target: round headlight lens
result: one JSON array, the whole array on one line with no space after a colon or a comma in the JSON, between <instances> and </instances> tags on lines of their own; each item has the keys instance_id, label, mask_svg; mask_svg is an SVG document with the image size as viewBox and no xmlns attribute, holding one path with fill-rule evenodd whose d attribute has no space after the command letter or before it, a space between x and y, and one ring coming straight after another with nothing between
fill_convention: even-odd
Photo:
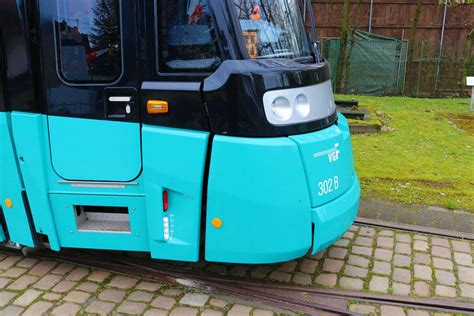
<instances>
[{"instance_id":1,"label":"round headlight lens","mask_svg":"<svg viewBox=\"0 0 474 316\"><path fill-rule=\"evenodd\" d=\"M309 116L311 109L310 104L307 97L303 94L299 94L296 99L295 106L295 108L297 112L301 117L305 118Z\"/></svg>"},{"instance_id":2,"label":"round headlight lens","mask_svg":"<svg viewBox=\"0 0 474 316\"><path fill-rule=\"evenodd\" d=\"M292 109L290 102L287 98L283 97L278 97L273 101L272 106L272 110L275 117L282 121L286 121L291 118L293 110Z\"/></svg>"}]
</instances>

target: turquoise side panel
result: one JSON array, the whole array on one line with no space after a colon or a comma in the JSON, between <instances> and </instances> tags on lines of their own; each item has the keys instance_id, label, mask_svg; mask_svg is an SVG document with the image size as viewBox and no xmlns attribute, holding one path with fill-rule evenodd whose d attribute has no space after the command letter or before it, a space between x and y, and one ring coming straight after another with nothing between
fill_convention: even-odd
<instances>
[{"instance_id":1,"label":"turquoise side panel","mask_svg":"<svg viewBox=\"0 0 474 316\"><path fill-rule=\"evenodd\" d=\"M303 166L297 145L289 138L243 138L216 136L213 143L208 189L206 232L206 260L211 261L256 264L281 262L304 256L311 246L312 238L311 205ZM223 224L219 230L210 224L215 217L221 219Z\"/></svg>"},{"instance_id":2,"label":"turquoise side panel","mask_svg":"<svg viewBox=\"0 0 474 316\"><path fill-rule=\"evenodd\" d=\"M140 130L140 124L134 123L59 117L50 116L48 119L52 161L54 169L62 178L69 180L94 181L116 181L125 182L133 180L139 175L142 166L141 159Z\"/></svg>"},{"instance_id":3,"label":"turquoise side panel","mask_svg":"<svg viewBox=\"0 0 474 316\"><path fill-rule=\"evenodd\" d=\"M315 224L313 249L312 253L315 254L330 246L340 238L349 228L354 222L357 216L359 206L360 194L360 186L357 177L354 177L351 187L341 196L335 200L320 207L313 209L312 213L313 217L313 221Z\"/></svg>"},{"instance_id":4,"label":"turquoise side panel","mask_svg":"<svg viewBox=\"0 0 474 316\"><path fill-rule=\"evenodd\" d=\"M11 115L8 113L0 113L0 193L0 197L8 231L11 241L30 247L34 247L34 243L21 193L23 189L23 185L15 154L15 149L11 132ZM4 204L6 198L9 198L13 203L13 208L7 208Z\"/></svg>"},{"instance_id":5,"label":"turquoise side panel","mask_svg":"<svg viewBox=\"0 0 474 316\"><path fill-rule=\"evenodd\" d=\"M338 124L316 132L289 137L298 144L305 170L306 177L311 198L311 204L313 208L327 203L340 196L350 188L354 181L354 168L352 148L349 129L347 121L343 116L339 114Z\"/></svg>"},{"instance_id":6,"label":"turquoise side panel","mask_svg":"<svg viewBox=\"0 0 474 316\"><path fill-rule=\"evenodd\" d=\"M188 261L199 261L201 211L204 173L209 134L204 132L190 131L152 126L144 126L142 131L143 147L143 170L145 186L147 215L151 254L153 258ZM163 206L163 191L168 191L169 210L164 213ZM169 222L169 239L165 238L164 220Z\"/></svg>"},{"instance_id":7,"label":"turquoise side panel","mask_svg":"<svg viewBox=\"0 0 474 316\"><path fill-rule=\"evenodd\" d=\"M0 224L0 242L4 242L6 239L6 237L2 226Z\"/></svg>"},{"instance_id":8,"label":"turquoise side panel","mask_svg":"<svg viewBox=\"0 0 474 316\"><path fill-rule=\"evenodd\" d=\"M55 221L57 225L59 239L61 247L132 251L149 251L145 205L144 198L138 197L98 196L68 195L52 194L50 197ZM79 231L77 226L74 207L75 205L88 206L108 206L127 207L129 211L130 223L131 232L114 233L112 232L91 232Z\"/></svg>"},{"instance_id":9,"label":"turquoise side panel","mask_svg":"<svg viewBox=\"0 0 474 316\"><path fill-rule=\"evenodd\" d=\"M46 150L45 144L48 140L44 137L47 126L44 121L44 115L14 112L11 114L12 120L12 129L19 160L19 164L31 211L36 230L36 232L47 235L52 250L60 251L60 248L48 195L47 167L50 163L49 156L49 151Z\"/></svg>"}]
</instances>

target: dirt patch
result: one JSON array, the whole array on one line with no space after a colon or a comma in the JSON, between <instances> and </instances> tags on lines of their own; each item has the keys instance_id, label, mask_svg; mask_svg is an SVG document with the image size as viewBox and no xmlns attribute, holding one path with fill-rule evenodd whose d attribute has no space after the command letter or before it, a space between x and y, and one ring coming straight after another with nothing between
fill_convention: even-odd
<instances>
[{"instance_id":1,"label":"dirt patch","mask_svg":"<svg viewBox=\"0 0 474 316\"><path fill-rule=\"evenodd\" d=\"M456 126L458 128L467 132L468 134L473 135L474 133L474 115L472 114L445 114L445 116L448 120L450 122Z\"/></svg>"}]
</instances>

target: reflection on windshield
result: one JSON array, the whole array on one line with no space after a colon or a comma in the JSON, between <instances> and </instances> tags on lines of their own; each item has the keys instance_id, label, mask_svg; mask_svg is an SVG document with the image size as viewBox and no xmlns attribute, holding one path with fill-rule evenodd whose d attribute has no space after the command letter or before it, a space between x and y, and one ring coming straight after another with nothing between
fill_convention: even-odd
<instances>
[{"instance_id":1,"label":"reflection on windshield","mask_svg":"<svg viewBox=\"0 0 474 316\"><path fill-rule=\"evenodd\" d=\"M298 4L298 0L234 0L235 6L246 43L250 57L254 59L261 58L296 58L310 55L310 50L300 9Z\"/></svg>"}]
</instances>

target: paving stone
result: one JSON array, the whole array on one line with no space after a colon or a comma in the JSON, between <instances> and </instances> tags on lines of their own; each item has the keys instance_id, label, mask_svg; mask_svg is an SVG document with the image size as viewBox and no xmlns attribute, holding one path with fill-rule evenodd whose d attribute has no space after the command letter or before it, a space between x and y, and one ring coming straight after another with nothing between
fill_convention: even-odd
<instances>
[{"instance_id":1,"label":"paving stone","mask_svg":"<svg viewBox=\"0 0 474 316\"><path fill-rule=\"evenodd\" d=\"M451 243L454 251L457 252L472 253L471 247L469 243L467 242L462 241L458 241L452 240Z\"/></svg>"},{"instance_id":2,"label":"paving stone","mask_svg":"<svg viewBox=\"0 0 474 316\"><path fill-rule=\"evenodd\" d=\"M166 311L155 309L148 309L144 314L144 316L167 316L169 313Z\"/></svg>"},{"instance_id":3,"label":"paving stone","mask_svg":"<svg viewBox=\"0 0 474 316\"><path fill-rule=\"evenodd\" d=\"M25 290L29 287L34 283L38 281L39 278L35 276L25 275L22 276L14 282L8 286L9 289L14 290L19 290L17 291Z\"/></svg>"},{"instance_id":4,"label":"paving stone","mask_svg":"<svg viewBox=\"0 0 474 316\"><path fill-rule=\"evenodd\" d=\"M101 283L105 281L109 276L110 278L111 273L104 271L93 271L87 278L87 280L94 282Z\"/></svg>"},{"instance_id":5,"label":"paving stone","mask_svg":"<svg viewBox=\"0 0 474 316\"><path fill-rule=\"evenodd\" d=\"M346 265L344 269L344 274L351 277L357 277L364 278L366 277L368 273L368 269L357 267L349 265Z\"/></svg>"},{"instance_id":6,"label":"paving stone","mask_svg":"<svg viewBox=\"0 0 474 316\"><path fill-rule=\"evenodd\" d=\"M412 249L410 244L402 243L396 243L395 248L395 253L409 255L411 255Z\"/></svg>"},{"instance_id":7,"label":"paving stone","mask_svg":"<svg viewBox=\"0 0 474 316\"><path fill-rule=\"evenodd\" d=\"M227 315L230 316L241 316L250 315L250 313L252 309L251 307L238 304L235 304L230 310Z\"/></svg>"},{"instance_id":8,"label":"paving stone","mask_svg":"<svg viewBox=\"0 0 474 316\"><path fill-rule=\"evenodd\" d=\"M411 282L411 274L410 270L405 269L395 268L394 271L393 276L393 280L396 281L407 284Z\"/></svg>"},{"instance_id":9,"label":"paving stone","mask_svg":"<svg viewBox=\"0 0 474 316\"><path fill-rule=\"evenodd\" d=\"M349 228L349 231L355 232L359 231L359 227L355 225L351 225Z\"/></svg>"},{"instance_id":10,"label":"paving stone","mask_svg":"<svg viewBox=\"0 0 474 316\"><path fill-rule=\"evenodd\" d=\"M385 236L392 237L396 234L393 233L395 232L391 230L384 230L380 231L378 235L381 236Z\"/></svg>"},{"instance_id":11,"label":"paving stone","mask_svg":"<svg viewBox=\"0 0 474 316\"><path fill-rule=\"evenodd\" d=\"M415 251L425 252L428 251L429 247L429 246L428 242L420 240L415 240L414 242L414 246L413 246Z\"/></svg>"},{"instance_id":12,"label":"paving stone","mask_svg":"<svg viewBox=\"0 0 474 316\"><path fill-rule=\"evenodd\" d=\"M81 267L77 267L66 276L66 279L72 281L80 281L86 277L90 273L89 269Z\"/></svg>"},{"instance_id":13,"label":"paving stone","mask_svg":"<svg viewBox=\"0 0 474 316\"><path fill-rule=\"evenodd\" d=\"M257 309L255 310L254 310L252 314L254 315L252 316L273 316L274 314L273 312L266 310Z\"/></svg>"},{"instance_id":14,"label":"paving stone","mask_svg":"<svg viewBox=\"0 0 474 316\"><path fill-rule=\"evenodd\" d=\"M51 313L52 315L63 316L74 316L79 313L80 307L80 306L76 304L68 302L66 302L57 307L53 309Z\"/></svg>"},{"instance_id":15,"label":"paving stone","mask_svg":"<svg viewBox=\"0 0 474 316\"><path fill-rule=\"evenodd\" d=\"M428 297L430 294L430 288L429 286L426 282L418 281L414 283L414 291L416 295L423 297Z\"/></svg>"},{"instance_id":16,"label":"paving stone","mask_svg":"<svg viewBox=\"0 0 474 316\"><path fill-rule=\"evenodd\" d=\"M395 237L396 241L397 241L405 243L411 243L412 239L410 235L406 234L397 234Z\"/></svg>"},{"instance_id":17,"label":"paving stone","mask_svg":"<svg viewBox=\"0 0 474 316\"><path fill-rule=\"evenodd\" d=\"M311 275L299 272L297 272L293 275L292 279L293 283L301 285L308 285L312 284L312 279Z\"/></svg>"},{"instance_id":18,"label":"paving stone","mask_svg":"<svg viewBox=\"0 0 474 316\"><path fill-rule=\"evenodd\" d=\"M37 276L43 276L50 272L57 264L56 262L48 261L41 261L41 262L35 265L29 272L29 274Z\"/></svg>"},{"instance_id":19,"label":"paving stone","mask_svg":"<svg viewBox=\"0 0 474 316\"><path fill-rule=\"evenodd\" d=\"M35 288L43 290L49 290L55 286L56 284L60 282L62 278L58 275L48 274L42 278L35 284L34 285Z\"/></svg>"},{"instance_id":20,"label":"paving stone","mask_svg":"<svg viewBox=\"0 0 474 316\"><path fill-rule=\"evenodd\" d=\"M326 259L324 262L323 266L323 270L327 272L332 272L337 273L341 271L343 264L344 266L344 261L332 259Z\"/></svg>"},{"instance_id":21,"label":"paving stone","mask_svg":"<svg viewBox=\"0 0 474 316\"><path fill-rule=\"evenodd\" d=\"M389 262L391 262L392 261L393 251L384 249L380 249L379 248L375 249L375 256L374 254L375 259L382 261Z\"/></svg>"},{"instance_id":22,"label":"paving stone","mask_svg":"<svg viewBox=\"0 0 474 316\"><path fill-rule=\"evenodd\" d=\"M438 257L449 259L451 258L451 252L449 248L442 247L438 246L433 246L432 249L432 255Z\"/></svg>"},{"instance_id":23,"label":"paving stone","mask_svg":"<svg viewBox=\"0 0 474 316\"><path fill-rule=\"evenodd\" d=\"M398 295L404 296L408 296L410 294L411 290L411 289L410 285L405 284L401 283L393 282L392 289L393 287L393 294Z\"/></svg>"},{"instance_id":24,"label":"paving stone","mask_svg":"<svg viewBox=\"0 0 474 316\"><path fill-rule=\"evenodd\" d=\"M109 282L108 286L123 289L130 289L132 288L137 284L138 280L134 278L122 276L116 276Z\"/></svg>"},{"instance_id":25,"label":"paving stone","mask_svg":"<svg viewBox=\"0 0 474 316\"><path fill-rule=\"evenodd\" d=\"M248 266L244 265L235 265L230 269L229 274L233 276L240 277L244 277L247 275L249 268Z\"/></svg>"},{"instance_id":26,"label":"paving stone","mask_svg":"<svg viewBox=\"0 0 474 316\"><path fill-rule=\"evenodd\" d=\"M409 256L399 254L395 254L393 261L393 264L398 267L409 267L411 264L411 257Z\"/></svg>"},{"instance_id":27,"label":"paving stone","mask_svg":"<svg viewBox=\"0 0 474 316\"><path fill-rule=\"evenodd\" d=\"M376 309L375 307L370 305L356 304L352 304L349 306L349 310L355 313L365 315L375 315L376 313Z\"/></svg>"},{"instance_id":28,"label":"paving stone","mask_svg":"<svg viewBox=\"0 0 474 316\"><path fill-rule=\"evenodd\" d=\"M388 292L389 282L389 278L387 277L373 276L370 282L369 287L370 290L376 292L381 292L386 293Z\"/></svg>"},{"instance_id":29,"label":"paving stone","mask_svg":"<svg viewBox=\"0 0 474 316\"><path fill-rule=\"evenodd\" d=\"M1 290L7 287L7 285L11 283L12 281L12 280L4 278L0 278L0 290Z\"/></svg>"},{"instance_id":30,"label":"paving stone","mask_svg":"<svg viewBox=\"0 0 474 316\"><path fill-rule=\"evenodd\" d=\"M59 282L52 290L52 291L60 293L64 293L68 292L77 285L77 282L67 281L66 280Z\"/></svg>"},{"instance_id":31,"label":"paving stone","mask_svg":"<svg viewBox=\"0 0 474 316\"><path fill-rule=\"evenodd\" d=\"M272 269L270 267L266 266L257 266L256 269L255 267L251 273L251 277L255 279L264 279L269 274Z\"/></svg>"},{"instance_id":32,"label":"paving stone","mask_svg":"<svg viewBox=\"0 0 474 316\"><path fill-rule=\"evenodd\" d=\"M366 247L357 246L353 246L351 251L353 254L362 255L370 257L372 254L372 248Z\"/></svg>"},{"instance_id":33,"label":"paving stone","mask_svg":"<svg viewBox=\"0 0 474 316\"><path fill-rule=\"evenodd\" d=\"M348 250L343 248L332 247L329 251L328 257L338 259L343 259L347 256L348 252Z\"/></svg>"},{"instance_id":34,"label":"paving stone","mask_svg":"<svg viewBox=\"0 0 474 316\"><path fill-rule=\"evenodd\" d=\"M355 245L363 246L368 247L372 247L373 241L374 241L373 238L358 236L354 242Z\"/></svg>"},{"instance_id":35,"label":"paving stone","mask_svg":"<svg viewBox=\"0 0 474 316\"><path fill-rule=\"evenodd\" d=\"M436 258L433 258L433 265L436 269L451 270L453 269L453 265L452 261L446 259L438 258L434 257Z\"/></svg>"},{"instance_id":36,"label":"paving stone","mask_svg":"<svg viewBox=\"0 0 474 316\"><path fill-rule=\"evenodd\" d=\"M147 303L152 301L153 297L153 295L148 292L142 291L135 291L129 295L127 299L127 300L132 301L139 302L143 302Z\"/></svg>"},{"instance_id":37,"label":"paving stone","mask_svg":"<svg viewBox=\"0 0 474 316\"><path fill-rule=\"evenodd\" d=\"M394 245L394 238L388 237L378 237L377 240L377 247L388 249L393 249Z\"/></svg>"},{"instance_id":38,"label":"paving stone","mask_svg":"<svg viewBox=\"0 0 474 316\"><path fill-rule=\"evenodd\" d=\"M441 285L436 285L435 291L436 295L440 296L453 298L456 297L456 289L452 287Z\"/></svg>"},{"instance_id":39,"label":"paving stone","mask_svg":"<svg viewBox=\"0 0 474 316\"><path fill-rule=\"evenodd\" d=\"M162 286L158 283L148 282L142 281L144 282L140 282L136 287L137 290L141 290L145 291L154 292L158 291Z\"/></svg>"},{"instance_id":40,"label":"paving stone","mask_svg":"<svg viewBox=\"0 0 474 316\"><path fill-rule=\"evenodd\" d=\"M372 237L376 235L376 230L372 228L366 227L361 227L359 230L359 235L368 237Z\"/></svg>"},{"instance_id":41,"label":"paving stone","mask_svg":"<svg viewBox=\"0 0 474 316\"><path fill-rule=\"evenodd\" d=\"M459 287L461 291L461 296L465 298L467 298L474 299L474 287L473 285L465 284L460 284Z\"/></svg>"},{"instance_id":42,"label":"paving stone","mask_svg":"<svg viewBox=\"0 0 474 316\"><path fill-rule=\"evenodd\" d=\"M315 279L315 283L317 283L317 284L329 287L333 287L336 285L337 281L338 278L336 274L319 274Z\"/></svg>"},{"instance_id":43,"label":"paving stone","mask_svg":"<svg viewBox=\"0 0 474 316\"><path fill-rule=\"evenodd\" d=\"M418 310L409 310L407 311L408 315L409 316L430 316L430 313L426 311Z\"/></svg>"},{"instance_id":44,"label":"paving stone","mask_svg":"<svg viewBox=\"0 0 474 316\"><path fill-rule=\"evenodd\" d=\"M419 240L428 241L428 237L424 235L414 235L414 239L417 240Z\"/></svg>"},{"instance_id":45,"label":"paving stone","mask_svg":"<svg viewBox=\"0 0 474 316\"><path fill-rule=\"evenodd\" d=\"M176 300L172 298L160 295L153 300L151 304L152 307L160 308L162 309L169 310L176 304Z\"/></svg>"},{"instance_id":46,"label":"paving stone","mask_svg":"<svg viewBox=\"0 0 474 316\"><path fill-rule=\"evenodd\" d=\"M16 256L10 256L0 262L0 270L6 270L12 267L19 261L24 257Z\"/></svg>"},{"instance_id":47,"label":"paving stone","mask_svg":"<svg viewBox=\"0 0 474 316\"><path fill-rule=\"evenodd\" d=\"M386 275L390 275L392 270L391 265L388 263L387 262L375 261L373 265L372 272L377 274Z\"/></svg>"},{"instance_id":48,"label":"paving stone","mask_svg":"<svg viewBox=\"0 0 474 316\"><path fill-rule=\"evenodd\" d=\"M432 245L434 245L448 248L450 247L449 242L447 239L432 237L431 241Z\"/></svg>"},{"instance_id":49,"label":"paving stone","mask_svg":"<svg viewBox=\"0 0 474 316\"><path fill-rule=\"evenodd\" d=\"M58 265L51 273L64 276L72 270L73 270L75 266L71 264L66 263L62 263Z\"/></svg>"},{"instance_id":50,"label":"paving stone","mask_svg":"<svg viewBox=\"0 0 474 316\"><path fill-rule=\"evenodd\" d=\"M223 315L223 312L218 311L210 309L206 309L199 315L204 316L219 316ZM253 315L255 316L255 311Z\"/></svg>"},{"instance_id":51,"label":"paving stone","mask_svg":"<svg viewBox=\"0 0 474 316\"><path fill-rule=\"evenodd\" d=\"M15 267L11 268L10 268L2 273L0 276L0 277L13 278L17 278L27 272L27 270L23 268Z\"/></svg>"},{"instance_id":52,"label":"paving stone","mask_svg":"<svg viewBox=\"0 0 474 316\"><path fill-rule=\"evenodd\" d=\"M339 282L340 286L346 289L357 290L362 290L364 285L364 282L360 279L346 277L342 277Z\"/></svg>"},{"instance_id":53,"label":"paving stone","mask_svg":"<svg viewBox=\"0 0 474 316\"><path fill-rule=\"evenodd\" d=\"M135 302L125 301L117 308L117 312L119 313L131 315L142 315L147 306L146 305L146 304Z\"/></svg>"},{"instance_id":54,"label":"paving stone","mask_svg":"<svg viewBox=\"0 0 474 316\"><path fill-rule=\"evenodd\" d=\"M11 292L3 291L1 292L0 293L0 308L8 305L9 302L16 296L17 296L17 293Z\"/></svg>"},{"instance_id":55,"label":"paving stone","mask_svg":"<svg viewBox=\"0 0 474 316\"><path fill-rule=\"evenodd\" d=\"M76 289L76 290L85 292L89 293L93 293L100 287L96 284L91 282L83 282L85 283L81 283Z\"/></svg>"},{"instance_id":56,"label":"paving stone","mask_svg":"<svg viewBox=\"0 0 474 316\"><path fill-rule=\"evenodd\" d=\"M30 289L26 291L23 294L15 300L14 303L16 305L24 307L28 306L38 298L43 292L31 289Z\"/></svg>"},{"instance_id":57,"label":"paving stone","mask_svg":"<svg viewBox=\"0 0 474 316\"><path fill-rule=\"evenodd\" d=\"M70 291L64 298L64 300L67 301L75 303L84 304L88 299L91 296L90 293L83 292L79 291Z\"/></svg>"},{"instance_id":58,"label":"paving stone","mask_svg":"<svg viewBox=\"0 0 474 316\"><path fill-rule=\"evenodd\" d=\"M270 279L271 280L279 282L288 282L292 279L291 278L292 275L288 273L279 271L273 271L270 275L269 277Z\"/></svg>"},{"instance_id":59,"label":"paving stone","mask_svg":"<svg viewBox=\"0 0 474 316\"><path fill-rule=\"evenodd\" d=\"M2 315L9 316L17 316L22 314L24 310L24 308L16 306L11 305L9 306L8 306L4 309L1 312Z\"/></svg>"},{"instance_id":60,"label":"paving stone","mask_svg":"<svg viewBox=\"0 0 474 316\"><path fill-rule=\"evenodd\" d=\"M188 293L184 295L184 296L179 302L180 304L192 306L197 307L201 307L205 306L209 298L209 295L194 293Z\"/></svg>"},{"instance_id":61,"label":"paving stone","mask_svg":"<svg viewBox=\"0 0 474 316\"><path fill-rule=\"evenodd\" d=\"M179 307L177 308L172 310L170 314L170 316L196 316L198 313L198 309L186 307ZM230 315L230 311L229 314L227 315Z\"/></svg>"},{"instance_id":62,"label":"paving stone","mask_svg":"<svg viewBox=\"0 0 474 316\"><path fill-rule=\"evenodd\" d=\"M222 308L222 309L226 307L228 303L227 301L220 299L215 298L211 298L210 302L208 303L212 306L219 307L217 308Z\"/></svg>"},{"instance_id":63,"label":"paving stone","mask_svg":"<svg viewBox=\"0 0 474 316\"><path fill-rule=\"evenodd\" d=\"M182 295L183 293L183 291L179 289L175 288L170 288L163 291L163 293L164 295L172 297L177 297Z\"/></svg>"},{"instance_id":64,"label":"paving stone","mask_svg":"<svg viewBox=\"0 0 474 316\"><path fill-rule=\"evenodd\" d=\"M457 285L456 284L456 279L454 273L446 271L440 270L435 270L435 275L437 283L444 285L453 286Z\"/></svg>"},{"instance_id":65,"label":"paving stone","mask_svg":"<svg viewBox=\"0 0 474 316\"><path fill-rule=\"evenodd\" d=\"M94 300L85 310L86 313L104 315L108 315L111 313L115 306L115 304L107 302L103 302L98 300Z\"/></svg>"},{"instance_id":66,"label":"paving stone","mask_svg":"<svg viewBox=\"0 0 474 316\"><path fill-rule=\"evenodd\" d=\"M471 268L459 266L458 269L458 276L460 281L463 282L470 283L474 284L474 268Z\"/></svg>"},{"instance_id":67,"label":"paving stone","mask_svg":"<svg viewBox=\"0 0 474 316\"><path fill-rule=\"evenodd\" d=\"M350 240L346 239L340 239L333 245L340 247L346 248L350 244Z\"/></svg>"},{"instance_id":68,"label":"paving stone","mask_svg":"<svg viewBox=\"0 0 474 316\"><path fill-rule=\"evenodd\" d=\"M44 294L42 298L43 300L52 301L59 301L61 299L62 295L55 293L49 293L51 292Z\"/></svg>"},{"instance_id":69,"label":"paving stone","mask_svg":"<svg viewBox=\"0 0 474 316\"><path fill-rule=\"evenodd\" d=\"M297 261L293 260L293 261L286 262L280 265L277 269L277 270L285 272L291 273L295 271L297 265Z\"/></svg>"},{"instance_id":70,"label":"paving stone","mask_svg":"<svg viewBox=\"0 0 474 316\"><path fill-rule=\"evenodd\" d=\"M315 272L318 265L318 261L307 259L303 259L303 260L300 265L299 270L306 273L312 274Z\"/></svg>"},{"instance_id":71,"label":"paving stone","mask_svg":"<svg viewBox=\"0 0 474 316\"><path fill-rule=\"evenodd\" d=\"M385 305L380 307L380 315L383 316L404 316L406 315L404 310L400 307L390 306L388 306Z\"/></svg>"},{"instance_id":72,"label":"paving stone","mask_svg":"<svg viewBox=\"0 0 474 316\"><path fill-rule=\"evenodd\" d=\"M30 306L23 314L23 316L36 316L44 314L54 305L49 302L39 301Z\"/></svg>"},{"instance_id":73,"label":"paving stone","mask_svg":"<svg viewBox=\"0 0 474 316\"><path fill-rule=\"evenodd\" d=\"M345 233L344 232L343 238L351 240L355 237L355 234L353 232L349 232L349 231Z\"/></svg>"},{"instance_id":74,"label":"paving stone","mask_svg":"<svg viewBox=\"0 0 474 316\"><path fill-rule=\"evenodd\" d=\"M103 291L98 295L98 298L103 301L114 302L118 302L122 301L125 296L126 293L124 291L112 289L107 289Z\"/></svg>"},{"instance_id":75,"label":"paving stone","mask_svg":"<svg viewBox=\"0 0 474 316\"><path fill-rule=\"evenodd\" d=\"M474 267L473 262L473 258L471 254L470 254L455 252L454 255L454 259L456 263L463 266Z\"/></svg>"},{"instance_id":76,"label":"paving stone","mask_svg":"<svg viewBox=\"0 0 474 316\"><path fill-rule=\"evenodd\" d=\"M350 255L348 259L348 264L355 265L353 266L358 266L364 268L368 268L369 264L369 260L363 257L355 255Z\"/></svg>"},{"instance_id":77,"label":"paving stone","mask_svg":"<svg viewBox=\"0 0 474 316\"><path fill-rule=\"evenodd\" d=\"M432 271L431 267L422 265L415 264L414 267L414 274L415 278L423 280L430 281L432 280Z\"/></svg>"},{"instance_id":78,"label":"paving stone","mask_svg":"<svg viewBox=\"0 0 474 316\"><path fill-rule=\"evenodd\" d=\"M415 253L414 257L414 261L416 264L431 265L431 257L429 254Z\"/></svg>"}]
</instances>

